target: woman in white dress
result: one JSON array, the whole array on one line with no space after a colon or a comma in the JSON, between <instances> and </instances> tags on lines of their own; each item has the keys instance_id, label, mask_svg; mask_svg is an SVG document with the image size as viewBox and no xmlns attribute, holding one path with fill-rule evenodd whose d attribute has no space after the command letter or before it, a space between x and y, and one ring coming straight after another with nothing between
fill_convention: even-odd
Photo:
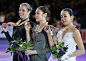
<instances>
[{"instance_id":1,"label":"woman in white dress","mask_svg":"<svg viewBox=\"0 0 86 61\"><path fill-rule=\"evenodd\" d=\"M67 29L60 29L57 34L57 38L56 38L55 42L52 41L50 29L46 30L48 29L45 29L48 34L49 39L48 37L49 41L49 43L51 46L55 44L53 43L57 44L57 40L59 42L64 42L64 46L67 46L68 44L68 49L66 53L61 57L59 59L57 56L58 60L59 61L76 61L76 56L77 56L81 55L85 53L85 51L81 37L79 30L75 28L72 21L73 21L74 15L73 17L73 12L70 8L66 8L62 10L61 13L61 21L64 25L66 28ZM76 50L76 44L78 48L77 52Z\"/></svg>"}]
</instances>

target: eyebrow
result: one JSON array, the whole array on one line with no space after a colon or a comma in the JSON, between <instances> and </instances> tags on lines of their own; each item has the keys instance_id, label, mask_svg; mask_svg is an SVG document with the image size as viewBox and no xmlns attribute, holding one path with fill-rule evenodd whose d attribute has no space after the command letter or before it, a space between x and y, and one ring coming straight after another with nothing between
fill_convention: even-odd
<instances>
[{"instance_id":1,"label":"eyebrow","mask_svg":"<svg viewBox=\"0 0 86 61\"><path fill-rule=\"evenodd\" d=\"M63 15L67 15L68 14L63 14ZM61 16L62 16L62 15L61 15Z\"/></svg>"},{"instance_id":2,"label":"eyebrow","mask_svg":"<svg viewBox=\"0 0 86 61\"><path fill-rule=\"evenodd\" d=\"M34 13L38 12L40 11L37 11Z\"/></svg>"}]
</instances>

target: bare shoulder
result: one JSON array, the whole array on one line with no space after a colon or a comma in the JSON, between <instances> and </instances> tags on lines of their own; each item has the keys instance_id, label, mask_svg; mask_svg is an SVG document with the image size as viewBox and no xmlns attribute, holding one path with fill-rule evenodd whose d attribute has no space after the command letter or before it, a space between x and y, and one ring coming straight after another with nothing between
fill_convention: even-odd
<instances>
[{"instance_id":1,"label":"bare shoulder","mask_svg":"<svg viewBox=\"0 0 86 61\"><path fill-rule=\"evenodd\" d=\"M74 28L73 31L73 36L75 37L79 37L80 35L80 31L76 28Z\"/></svg>"},{"instance_id":2,"label":"bare shoulder","mask_svg":"<svg viewBox=\"0 0 86 61\"><path fill-rule=\"evenodd\" d=\"M76 28L74 28L73 31L75 33L80 33L80 31Z\"/></svg>"},{"instance_id":3,"label":"bare shoulder","mask_svg":"<svg viewBox=\"0 0 86 61\"><path fill-rule=\"evenodd\" d=\"M76 33L74 32L79 32L79 30L77 29L78 28L72 27L68 30L71 32Z\"/></svg>"}]
</instances>

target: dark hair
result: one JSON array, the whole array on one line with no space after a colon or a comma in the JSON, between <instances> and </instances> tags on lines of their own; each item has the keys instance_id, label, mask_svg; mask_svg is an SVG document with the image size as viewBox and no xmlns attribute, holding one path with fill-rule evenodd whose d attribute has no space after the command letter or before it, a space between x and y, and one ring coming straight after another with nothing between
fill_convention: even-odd
<instances>
[{"instance_id":1,"label":"dark hair","mask_svg":"<svg viewBox=\"0 0 86 61\"><path fill-rule=\"evenodd\" d=\"M50 11L47 7L43 6L40 6L36 9L39 9L44 13L42 14L47 13L47 16L50 16L51 15Z\"/></svg>"},{"instance_id":2,"label":"dark hair","mask_svg":"<svg viewBox=\"0 0 86 61\"><path fill-rule=\"evenodd\" d=\"M64 11L68 11L68 12L70 16L74 15L73 12L73 10L69 8L66 8L64 9L60 12Z\"/></svg>"},{"instance_id":3,"label":"dark hair","mask_svg":"<svg viewBox=\"0 0 86 61\"><path fill-rule=\"evenodd\" d=\"M28 11L32 11L32 7L27 3L23 3L21 4L20 5L20 6L25 5L26 6Z\"/></svg>"}]
</instances>

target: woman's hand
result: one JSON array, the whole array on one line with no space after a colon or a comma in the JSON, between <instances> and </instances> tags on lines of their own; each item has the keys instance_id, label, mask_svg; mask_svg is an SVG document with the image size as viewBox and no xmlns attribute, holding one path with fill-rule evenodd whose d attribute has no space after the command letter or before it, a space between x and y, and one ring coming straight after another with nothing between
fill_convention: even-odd
<instances>
[{"instance_id":1,"label":"woman's hand","mask_svg":"<svg viewBox=\"0 0 86 61\"><path fill-rule=\"evenodd\" d=\"M62 57L57 57L58 60L61 60Z\"/></svg>"},{"instance_id":2,"label":"woman's hand","mask_svg":"<svg viewBox=\"0 0 86 61\"><path fill-rule=\"evenodd\" d=\"M27 22L27 24L25 26L26 31L30 30L31 26L29 22Z\"/></svg>"},{"instance_id":3,"label":"woman's hand","mask_svg":"<svg viewBox=\"0 0 86 61\"><path fill-rule=\"evenodd\" d=\"M16 48L16 52L17 54L22 52L18 51L19 48Z\"/></svg>"},{"instance_id":4,"label":"woman's hand","mask_svg":"<svg viewBox=\"0 0 86 61\"><path fill-rule=\"evenodd\" d=\"M3 23L2 26L3 31L6 32L7 32L7 24L5 23Z\"/></svg>"},{"instance_id":5,"label":"woman's hand","mask_svg":"<svg viewBox=\"0 0 86 61\"><path fill-rule=\"evenodd\" d=\"M25 55L28 55L37 54L37 51L35 50L29 50L25 49Z\"/></svg>"},{"instance_id":6,"label":"woman's hand","mask_svg":"<svg viewBox=\"0 0 86 61\"><path fill-rule=\"evenodd\" d=\"M51 34L50 26L45 26L44 30L48 33L46 34Z\"/></svg>"}]
</instances>

